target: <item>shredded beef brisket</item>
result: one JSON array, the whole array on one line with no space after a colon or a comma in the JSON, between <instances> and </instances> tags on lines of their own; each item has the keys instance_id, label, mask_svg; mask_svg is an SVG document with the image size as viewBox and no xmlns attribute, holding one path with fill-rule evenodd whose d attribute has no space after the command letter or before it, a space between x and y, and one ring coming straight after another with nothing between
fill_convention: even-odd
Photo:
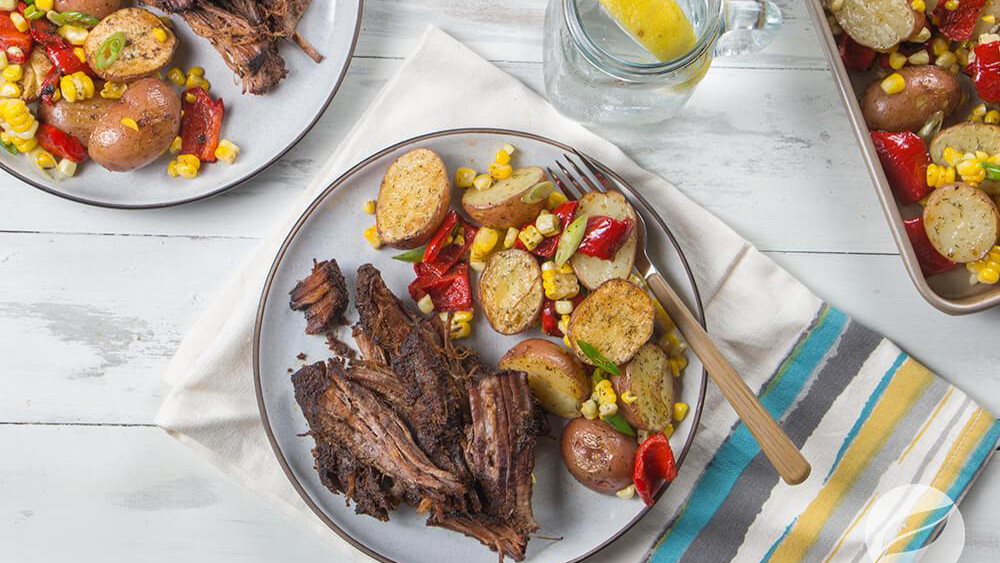
<instances>
[{"instance_id":1,"label":"shredded beef brisket","mask_svg":"<svg viewBox=\"0 0 1000 563\"><path fill-rule=\"evenodd\" d=\"M304 279L300 281L290 293L290 306L292 310L304 311L307 322L306 334L320 334L334 328L343 321L343 317L349 303L348 291L344 277L336 261L331 260L314 263L311 273Z\"/></svg>"},{"instance_id":2,"label":"shredded beef brisket","mask_svg":"<svg viewBox=\"0 0 1000 563\"><path fill-rule=\"evenodd\" d=\"M488 374L473 350L451 344L446 324L436 317L426 318L412 311L387 288L378 270L368 263L358 270L356 296L359 321L351 331L363 359L334 359L305 366L291 376L295 394L316 443L313 453L317 470L326 488L355 502L355 511L383 520L403 502L429 513L427 525L446 528L475 538L501 555L521 561L530 535L538 529L531 507L535 439L546 427L523 372L502 371ZM316 263L312 273L291 292L294 309L297 296L308 308L328 297L315 288L329 286L335 261ZM316 275L323 282L308 283Z\"/></svg>"}]
</instances>

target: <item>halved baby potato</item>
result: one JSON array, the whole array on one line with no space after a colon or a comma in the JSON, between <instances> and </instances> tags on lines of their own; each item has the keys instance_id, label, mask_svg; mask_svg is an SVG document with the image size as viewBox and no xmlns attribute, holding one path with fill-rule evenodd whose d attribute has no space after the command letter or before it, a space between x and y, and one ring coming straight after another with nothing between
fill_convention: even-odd
<instances>
[{"instance_id":1,"label":"halved baby potato","mask_svg":"<svg viewBox=\"0 0 1000 563\"><path fill-rule=\"evenodd\" d=\"M964 183L955 183L938 188L928 197L923 214L925 228L932 244L942 255L955 262L964 263L978 260L987 254L1000 236L1000 215L994 202L986 193L979 189Z\"/></svg>"},{"instance_id":2,"label":"halved baby potato","mask_svg":"<svg viewBox=\"0 0 1000 563\"><path fill-rule=\"evenodd\" d=\"M941 130L931 141L929 148L930 155L934 163L940 165L948 165L943 156L943 152L946 147L950 147L962 153L982 151L991 156L1000 154L1000 125L972 122L965 122ZM1000 182L996 182L986 179L978 187L991 195L1000 195Z\"/></svg>"},{"instance_id":3,"label":"halved baby potato","mask_svg":"<svg viewBox=\"0 0 1000 563\"><path fill-rule=\"evenodd\" d=\"M919 33L926 23L923 14L912 9L910 0L845 0L842 8L834 14L837 22L857 43L878 50L886 50Z\"/></svg>"},{"instance_id":4,"label":"halved baby potato","mask_svg":"<svg viewBox=\"0 0 1000 563\"><path fill-rule=\"evenodd\" d=\"M498 368L525 372L532 392L545 410L557 416L570 419L580 416L580 405L591 395L591 383L579 361L565 348L545 339L534 338L522 341L508 351L499 362Z\"/></svg>"},{"instance_id":5,"label":"halved baby potato","mask_svg":"<svg viewBox=\"0 0 1000 563\"><path fill-rule=\"evenodd\" d=\"M578 253L573 254L570 262L580 282L587 288L593 290L608 280L616 278L627 278L633 268L638 241L638 231L634 228L628 239L618 250L612 260L603 260L599 258ZM635 222L637 218L635 211L623 195L617 192L598 193L591 192L584 195L579 201L576 217L605 216L619 220L628 218Z\"/></svg>"},{"instance_id":6,"label":"halved baby potato","mask_svg":"<svg viewBox=\"0 0 1000 563\"><path fill-rule=\"evenodd\" d=\"M542 308L544 293L542 285L541 270L534 256L523 250L512 248L493 254L489 259L480 277L478 293L480 302L489 323L494 330L501 334L514 334L525 331L535 322Z\"/></svg>"},{"instance_id":7,"label":"halved baby potato","mask_svg":"<svg viewBox=\"0 0 1000 563\"><path fill-rule=\"evenodd\" d=\"M401 249L412 249L426 243L433 235L447 214L451 196L451 189L446 168L440 157L430 149L415 149L404 154L395 160L386 171L379 189L376 204L376 225L379 238L383 243Z\"/></svg>"},{"instance_id":8,"label":"halved baby potato","mask_svg":"<svg viewBox=\"0 0 1000 563\"><path fill-rule=\"evenodd\" d=\"M626 366L622 375L610 377L619 398L619 410L630 424L634 427L653 432L661 431L672 422L674 398L674 383L670 368L668 355L658 346L651 343L645 343ZM622 395L627 392L635 396L635 401L629 404L621 400Z\"/></svg>"},{"instance_id":9,"label":"halved baby potato","mask_svg":"<svg viewBox=\"0 0 1000 563\"><path fill-rule=\"evenodd\" d=\"M514 170L510 177L496 182L486 189L480 190L473 188L466 189L462 197L462 206L471 217L485 226L498 229L518 228L535 219L545 206L546 197L533 197L532 190L541 183L546 182L545 172L539 167L528 167Z\"/></svg>"},{"instance_id":10,"label":"halved baby potato","mask_svg":"<svg viewBox=\"0 0 1000 563\"><path fill-rule=\"evenodd\" d=\"M137 8L125 8L112 13L99 22L90 32L84 45L87 62L97 75L106 80L118 83L129 83L155 74L169 63L177 46L177 40L172 30L153 13ZM98 67L98 52L105 41L119 31L125 36L126 42L115 60L103 68ZM153 34L156 29L163 30L166 39L162 42Z\"/></svg>"},{"instance_id":11,"label":"halved baby potato","mask_svg":"<svg viewBox=\"0 0 1000 563\"><path fill-rule=\"evenodd\" d=\"M582 301L573 312L569 322L567 334L575 354L585 363L591 363L578 343L582 341L592 346L607 359L619 365L629 361L652 336L654 320L654 303L645 291L629 281L620 279L611 279L602 284Z\"/></svg>"}]
</instances>

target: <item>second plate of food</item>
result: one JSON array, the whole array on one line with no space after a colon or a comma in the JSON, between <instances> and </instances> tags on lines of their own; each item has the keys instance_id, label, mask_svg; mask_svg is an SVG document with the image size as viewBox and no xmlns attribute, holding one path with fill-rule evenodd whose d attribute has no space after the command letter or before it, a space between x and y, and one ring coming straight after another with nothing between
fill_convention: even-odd
<instances>
[{"instance_id":1,"label":"second plate of food","mask_svg":"<svg viewBox=\"0 0 1000 563\"><path fill-rule=\"evenodd\" d=\"M185 203L218 194L247 180L274 162L307 133L326 108L345 76L360 26L363 1L261 3L147 1L61 0L25 5L12 12L0 12L5 31L3 46L6 60L0 92L0 122L4 151L0 151L0 167L24 181L48 192L83 203L118 208L152 208Z\"/></svg>"},{"instance_id":2,"label":"second plate of food","mask_svg":"<svg viewBox=\"0 0 1000 563\"><path fill-rule=\"evenodd\" d=\"M680 336L631 272L639 237L637 214L645 219L647 251L679 293L700 313L700 300L688 265L667 227L642 198L605 167L604 176L617 190L568 199L550 170L582 164L571 148L549 139L513 131L476 129L438 132L396 144L357 164L322 193L294 226L276 258L262 295L254 338L255 382L263 421L280 465L303 499L334 532L380 561L497 561L496 550L518 561L575 562L603 548L631 527L668 488L665 483L679 470L694 438L707 381L701 364L687 352Z\"/></svg>"}]
</instances>

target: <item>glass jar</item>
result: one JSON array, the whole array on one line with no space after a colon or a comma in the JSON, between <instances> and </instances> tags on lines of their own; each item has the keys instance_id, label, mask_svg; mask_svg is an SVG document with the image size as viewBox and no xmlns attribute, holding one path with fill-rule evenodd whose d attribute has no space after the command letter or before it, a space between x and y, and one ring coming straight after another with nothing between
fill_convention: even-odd
<instances>
[{"instance_id":1,"label":"glass jar","mask_svg":"<svg viewBox=\"0 0 1000 563\"><path fill-rule=\"evenodd\" d=\"M636 126L656 124L676 115L710 67L713 57L735 55L759 51L769 44L782 25L781 10L769 0L677 0L678 5L688 18L694 30L694 46L684 54L668 61L657 60L621 29L602 9L598 0L550 0L545 20L544 65L545 86L550 101L563 113L587 125L619 125Z\"/></svg>"}]
</instances>

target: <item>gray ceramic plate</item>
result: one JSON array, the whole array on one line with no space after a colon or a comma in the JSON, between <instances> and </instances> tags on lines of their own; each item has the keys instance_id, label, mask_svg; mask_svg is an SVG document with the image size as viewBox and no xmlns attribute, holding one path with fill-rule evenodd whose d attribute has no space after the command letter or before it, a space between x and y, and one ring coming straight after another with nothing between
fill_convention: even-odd
<instances>
[{"instance_id":1,"label":"gray ceramic plate","mask_svg":"<svg viewBox=\"0 0 1000 563\"><path fill-rule=\"evenodd\" d=\"M378 266L391 290L403 297L413 276L412 265L389 258L398 251L387 248L377 251L366 243L361 233L374 219L363 212L363 202L374 198L384 171L396 157L418 146L437 151L451 171L460 165L484 169L505 141L518 147L515 164L549 166L569 148L552 141L520 132L476 129L439 132L406 141L381 151L352 168L322 193L291 230L274 263L260 302L254 340L254 370L260 410L275 453L293 485L316 514L339 535L369 555L383 561L409 562L448 561L495 563L498 556L474 540L446 530L424 526L424 518L406 507L394 513L389 523L354 514L354 509L322 486L312 464L313 439L301 436L308 428L294 397L287 369L301 365L295 356L304 351L311 363L329 356L323 338L304 335L304 317L288 308L288 292L310 269L313 259L337 259L353 292L356 268L368 261ZM564 538L559 542L535 537L529 544L528 561L551 563L576 561L598 550L620 536L647 511L642 502L597 494L581 486L566 470L559 455L557 439L541 439L537 448L533 508L541 528L539 535ZM686 261L669 231L638 194L623 186L623 191L646 220L650 253L669 280L700 316L699 296ZM681 400L693 406L691 416L678 427L670 442L682 462L700 418L706 379L701 363L693 359L684 376ZM536 330L516 336L502 336L492 331L477 310L473 337L464 343L474 346L488 365L494 365L508 348L524 338L541 336ZM554 420L554 435L558 436L563 422ZM349 329L341 329L342 340L350 341ZM348 320L357 320L352 306Z\"/></svg>"},{"instance_id":2,"label":"gray ceramic plate","mask_svg":"<svg viewBox=\"0 0 1000 563\"><path fill-rule=\"evenodd\" d=\"M274 90L263 96L243 95L241 85L209 42L193 34L179 16L172 16L179 41L178 50L171 65L186 69L192 66L204 66L206 78L212 83L212 94L225 100L226 112L222 136L240 146L241 154L233 166L220 163L203 166L200 175L192 180L167 177L166 170L169 155L165 155L147 167L127 173L112 173L92 162L83 163L75 177L59 180L45 178L22 156L14 156L0 150L0 167L27 183L53 194L83 203L116 208L141 208L162 207L194 201L218 194L247 180L277 160L310 130L333 98L346 73L360 29L363 0L313 1L300 24L298 31L326 57L322 63L315 63L293 44L282 45L281 52L290 73Z\"/></svg>"}]
</instances>

